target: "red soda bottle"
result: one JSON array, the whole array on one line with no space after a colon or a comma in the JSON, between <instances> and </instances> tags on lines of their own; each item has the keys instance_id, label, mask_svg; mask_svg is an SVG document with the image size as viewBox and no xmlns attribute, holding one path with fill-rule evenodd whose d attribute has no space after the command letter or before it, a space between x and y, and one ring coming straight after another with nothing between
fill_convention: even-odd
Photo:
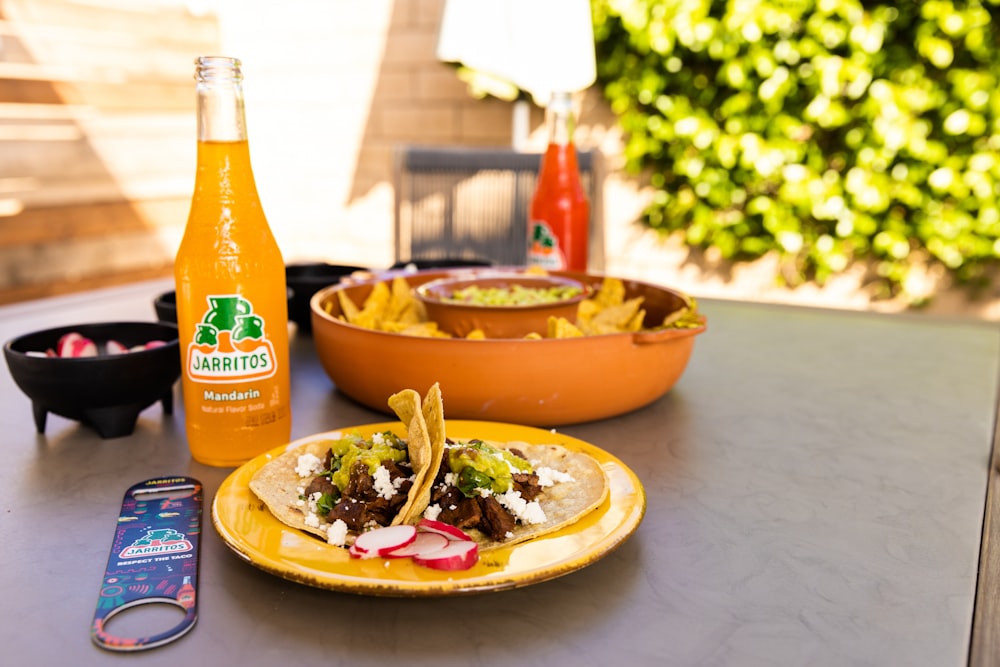
<instances>
[{"instance_id":1,"label":"red soda bottle","mask_svg":"<svg viewBox=\"0 0 1000 667\"><path fill-rule=\"evenodd\" d=\"M587 271L590 205L581 183L576 150L573 141L575 122L570 93L554 93L547 108L548 146L541 160L539 176L530 209L528 237L527 265L553 270Z\"/></svg>"}]
</instances>

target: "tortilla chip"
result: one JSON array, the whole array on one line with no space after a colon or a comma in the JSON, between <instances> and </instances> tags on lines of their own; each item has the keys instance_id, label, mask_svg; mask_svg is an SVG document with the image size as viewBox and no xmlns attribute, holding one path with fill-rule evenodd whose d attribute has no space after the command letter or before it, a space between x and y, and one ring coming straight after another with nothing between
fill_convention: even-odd
<instances>
[{"instance_id":1,"label":"tortilla chip","mask_svg":"<svg viewBox=\"0 0 1000 667\"><path fill-rule=\"evenodd\" d=\"M440 330L435 322L421 322L413 324L405 325L397 332L408 335L423 337L449 338L453 337L446 332ZM394 331L394 327L384 329L387 331Z\"/></svg>"},{"instance_id":2,"label":"tortilla chip","mask_svg":"<svg viewBox=\"0 0 1000 667\"><path fill-rule=\"evenodd\" d=\"M662 328L696 328L704 325L705 321L704 317L698 313L697 300L693 297L685 296L686 306L667 314L664 319L661 325Z\"/></svg>"},{"instance_id":3,"label":"tortilla chip","mask_svg":"<svg viewBox=\"0 0 1000 667\"><path fill-rule=\"evenodd\" d=\"M392 521L392 525L412 522L413 517L419 517L427 507L427 501L421 501L420 491L425 486L427 475L432 471L436 471L430 436L426 423L421 414L421 401L418 392L408 389L389 397L389 405L407 427L409 456L414 475L413 485L409 493L409 497Z\"/></svg>"},{"instance_id":4,"label":"tortilla chip","mask_svg":"<svg viewBox=\"0 0 1000 667\"><path fill-rule=\"evenodd\" d=\"M629 328L637 323L640 328L646 311L640 309L643 302L643 297L636 297L621 303L604 307L586 322L580 321L580 328L585 334L596 335L639 330L636 328Z\"/></svg>"},{"instance_id":5,"label":"tortilla chip","mask_svg":"<svg viewBox=\"0 0 1000 667\"><path fill-rule=\"evenodd\" d=\"M550 317L548 321L548 338L561 338L582 337L584 334L579 328L564 318Z\"/></svg>"},{"instance_id":6,"label":"tortilla chip","mask_svg":"<svg viewBox=\"0 0 1000 667\"><path fill-rule=\"evenodd\" d=\"M383 321L396 323L415 324L420 321L419 314L416 306L417 302L407 282L404 278L397 276L391 282L391 295L382 317Z\"/></svg>"},{"instance_id":7,"label":"tortilla chip","mask_svg":"<svg viewBox=\"0 0 1000 667\"><path fill-rule=\"evenodd\" d=\"M602 281L601 286L593 298L597 305L603 308L620 304L624 302L626 291L623 281L619 279L610 277L605 277Z\"/></svg>"},{"instance_id":8,"label":"tortilla chip","mask_svg":"<svg viewBox=\"0 0 1000 667\"><path fill-rule=\"evenodd\" d=\"M422 411L430 439L431 461L435 462L439 461L444 451L446 438L445 431L444 411L442 394L438 383L434 383L425 396Z\"/></svg>"},{"instance_id":9,"label":"tortilla chip","mask_svg":"<svg viewBox=\"0 0 1000 667\"><path fill-rule=\"evenodd\" d=\"M339 303L343 316L349 323L353 323L357 318L360 311L351 299L347 296L345 292L341 290L337 294Z\"/></svg>"}]
</instances>

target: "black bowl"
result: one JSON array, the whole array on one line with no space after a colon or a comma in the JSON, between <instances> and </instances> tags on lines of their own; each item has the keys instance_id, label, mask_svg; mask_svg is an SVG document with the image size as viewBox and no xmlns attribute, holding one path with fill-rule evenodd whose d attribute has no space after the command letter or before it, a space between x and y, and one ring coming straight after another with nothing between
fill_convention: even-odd
<instances>
[{"instance_id":1,"label":"black bowl","mask_svg":"<svg viewBox=\"0 0 1000 667\"><path fill-rule=\"evenodd\" d=\"M158 320L162 322L177 323L176 296L176 291L167 291L154 298L154 307Z\"/></svg>"},{"instance_id":2,"label":"black bowl","mask_svg":"<svg viewBox=\"0 0 1000 667\"><path fill-rule=\"evenodd\" d=\"M310 301L313 295L321 289L331 285L337 284L344 278L356 272L366 272L370 269L357 266L320 263L298 263L286 265L286 283L294 291L289 303L289 320L294 321L301 332L310 332L312 325L311 318Z\"/></svg>"},{"instance_id":3,"label":"black bowl","mask_svg":"<svg viewBox=\"0 0 1000 667\"><path fill-rule=\"evenodd\" d=\"M173 386L181 374L177 327L168 323L140 322L114 322L71 325L26 334L8 341L4 346L4 354L14 381L31 400L37 432L44 434L48 412L79 421L95 429L102 438L115 438L130 435L134 430L139 413L157 401L162 403L164 414L173 414ZM37 356L27 353L55 349L60 336L74 331L94 341L100 349L111 339L130 348L156 340L165 341L164 346L119 354L104 354L95 357L67 358Z\"/></svg>"}]
</instances>

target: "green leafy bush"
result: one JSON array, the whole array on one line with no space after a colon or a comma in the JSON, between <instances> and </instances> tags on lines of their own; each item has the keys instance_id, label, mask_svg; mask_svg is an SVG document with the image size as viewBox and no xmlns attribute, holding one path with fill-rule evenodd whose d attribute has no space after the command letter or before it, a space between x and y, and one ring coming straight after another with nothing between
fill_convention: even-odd
<instances>
[{"instance_id":1,"label":"green leafy bush","mask_svg":"<svg viewBox=\"0 0 1000 667\"><path fill-rule=\"evenodd\" d=\"M645 174L657 192L642 221L663 231L683 230L690 246L718 249L725 258L742 261L776 251L783 260L783 277L791 283L813 279L820 282L860 262L873 267L872 280L888 295L905 291L906 276L916 266L944 266L959 282L981 283L1000 257L1000 0L869 2L854 0L592 0L600 83L626 134L625 157L629 171Z\"/></svg>"}]
</instances>

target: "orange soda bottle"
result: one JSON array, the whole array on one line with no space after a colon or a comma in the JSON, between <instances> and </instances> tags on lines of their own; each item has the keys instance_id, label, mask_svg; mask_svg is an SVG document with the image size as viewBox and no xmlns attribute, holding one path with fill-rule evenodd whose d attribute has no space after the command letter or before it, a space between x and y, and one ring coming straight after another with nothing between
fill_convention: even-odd
<instances>
[{"instance_id":1,"label":"orange soda bottle","mask_svg":"<svg viewBox=\"0 0 1000 667\"><path fill-rule=\"evenodd\" d=\"M200 57L195 61L198 110L197 171L190 213L174 266L186 431L191 454L198 462L216 466L236 466L258 454L289 441L291 426L289 352L285 271L283 258L262 210L251 166L244 112L240 60L226 57Z\"/></svg>"},{"instance_id":2,"label":"orange soda bottle","mask_svg":"<svg viewBox=\"0 0 1000 667\"><path fill-rule=\"evenodd\" d=\"M577 155L573 141L574 120L571 96L567 93L554 93L546 110L548 134L548 147L542 157L537 185L530 207L528 238L527 265L553 270L586 271L588 258L588 236L590 213L590 205L581 183Z\"/></svg>"}]
</instances>

